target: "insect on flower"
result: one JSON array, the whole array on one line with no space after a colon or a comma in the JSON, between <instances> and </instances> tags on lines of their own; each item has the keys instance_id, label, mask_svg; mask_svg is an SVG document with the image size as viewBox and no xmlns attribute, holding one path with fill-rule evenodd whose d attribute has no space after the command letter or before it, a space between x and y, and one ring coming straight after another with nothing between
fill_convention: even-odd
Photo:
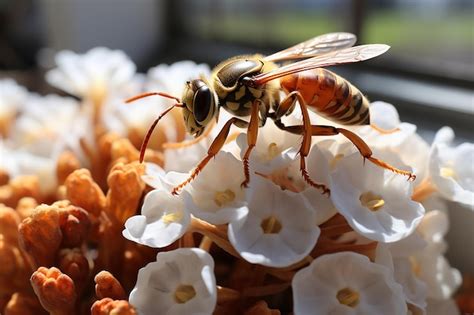
<instances>
[{"instance_id":1,"label":"insect on flower","mask_svg":"<svg viewBox=\"0 0 474 315\"><path fill-rule=\"evenodd\" d=\"M145 93L128 99L128 103L147 96L156 95L176 100L175 104L166 109L152 124L142 143L140 161L143 161L145 150L153 129L162 117L176 107L182 108L186 131L198 139L204 137L214 125L210 122L218 118L220 106L233 115L224 125L211 145L207 154L195 168L186 180L172 189L173 195L194 179L205 166L223 147L232 125L247 129L248 146L243 158L245 178L241 185L246 187L250 181L249 164L249 156L257 141L258 129L264 125L267 118L272 119L279 128L285 131L304 136L299 150L301 175L308 184L329 194L329 189L323 184L314 182L308 174L305 160L310 151L312 136L327 136L341 134L351 141L357 148L363 157L380 166L413 180L415 175L407 171L398 169L372 156L372 151L362 139L350 130L333 126L311 124L308 109L332 121L342 125L370 125L369 101L359 90L346 80L332 72L321 67L363 61L381 55L389 49L388 45L376 44L353 46L356 41L355 35L348 33L329 33L311 39L269 56L255 55L238 56L224 61L214 68L209 82L205 77L186 82L181 99L162 92ZM303 117L303 125L286 126L280 119L292 113L298 103ZM292 61L292 63L279 67L276 63ZM280 100L280 93L283 89L287 96ZM249 122L240 118L250 116Z\"/></svg>"}]
</instances>

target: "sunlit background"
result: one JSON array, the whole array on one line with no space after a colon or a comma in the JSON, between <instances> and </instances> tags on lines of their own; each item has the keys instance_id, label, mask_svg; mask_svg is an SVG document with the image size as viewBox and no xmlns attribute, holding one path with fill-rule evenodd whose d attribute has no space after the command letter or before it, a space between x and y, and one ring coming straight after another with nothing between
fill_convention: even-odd
<instances>
[{"instance_id":1,"label":"sunlit background","mask_svg":"<svg viewBox=\"0 0 474 315\"><path fill-rule=\"evenodd\" d=\"M338 31L348 31L357 35L360 43L384 43L392 46L388 53L370 62L333 68L358 86L372 100L385 100L397 106L402 120L417 124L422 135L429 141L440 127L446 125L452 126L459 142L467 141L474 142L473 130L474 120L474 2L470 0L325 0L321 1L301 0L288 1L278 0L241 1L221 0L192 1L112 0L1 0L0 5L0 77L12 77L30 89L45 93L54 90L43 81L43 72L53 65L54 54L59 50L68 49L78 52L85 52L91 48L101 46L124 50L143 72L158 63L187 59L214 65L225 58L238 54L254 52L269 53L323 33ZM474 272L472 241L474 237L474 217L469 210L454 205L451 212L450 248L448 255L453 265L461 270ZM471 250L466 250L466 239L470 242Z\"/></svg>"}]
</instances>

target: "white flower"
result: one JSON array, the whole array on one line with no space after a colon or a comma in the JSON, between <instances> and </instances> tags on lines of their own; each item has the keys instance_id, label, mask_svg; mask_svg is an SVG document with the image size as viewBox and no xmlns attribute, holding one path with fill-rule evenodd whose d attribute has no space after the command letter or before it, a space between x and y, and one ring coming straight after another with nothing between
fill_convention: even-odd
<instances>
[{"instance_id":1,"label":"white flower","mask_svg":"<svg viewBox=\"0 0 474 315\"><path fill-rule=\"evenodd\" d=\"M428 297L436 299L445 299L450 297L460 285L462 280L459 271L449 265L449 263L443 255L447 248L444 237L448 230L448 218L445 212L435 210L426 213L416 231L423 237L427 245L421 250L416 251L411 254L410 259L413 268L417 277L428 285Z\"/></svg>"},{"instance_id":2,"label":"white flower","mask_svg":"<svg viewBox=\"0 0 474 315\"><path fill-rule=\"evenodd\" d=\"M430 315L437 315L460 314L459 308L458 308L456 303L455 300L451 299L441 300L432 299L428 299L427 302L427 314Z\"/></svg>"},{"instance_id":3,"label":"white flower","mask_svg":"<svg viewBox=\"0 0 474 315\"><path fill-rule=\"evenodd\" d=\"M404 295L401 286L394 281L390 271L387 267L373 263L365 256L350 252L341 252L336 254L324 255L314 260L309 266L298 271L292 281L294 307L295 315L304 314L361 314L368 315L373 314L398 315L408 313Z\"/></svg>"},{"instance_id":4,"label":"white flower","mask_svg":"<svg viewBox=\"0 0 474 315\"><path fill-rule=\"evenodd\" d=\"M353 229L370 239L383 242L395 242L409 235L416 227L422 218L425 211L422 205L411 200L412 190L412 184L403 176L396 174L370 163L363 164L359 152L345 158L338 163L337 168L331 176L331 199L338 210L347 220Z\"/></svg>"},{"instance_id":5,"label":"white flower","mask_svg":"<svg viewBox=\"0 0 474 315\"><path fill-rule=\"evenodd\" d=\"M192 61L181 61L170 64L172 65L161 64L155 67L149 69L147 74L148 78L146 85L146 90L165 92L177 97L181 98L186 81L201 78L199 77L209 78L211 73L210 67L206 64L197 64Z\"/></svg>"},{"instance_id":6,"label":"white flower","mask_svg":"<svg viewBox=\"0 0 474 315\"><path fill-rule=\"evenodd\" d=\"M10 79L0 79L0 134L4 133L5 134L7 133L9 125L11 121L23 106L28 96L28 91L23 87L17 84L14 80Z\"/></svg>"},{"instance_id":7,"label":"white flower","mask_svg":"<svg viewBox=\"0 0 474 315\"><path fill-rule=\"evenodd\" d=\"M138 310L139 314L148 315L179 315L190 314L199 315L212 314L216 304L217 298L216 280L214 274L214 261L208 253L200 249L194 248L184 248L166 252L158 253L156 262L150 263L139 271L136 285L130 294L129 301Z\"/></svg>"},{"instance_id":8,"label":"white flower","mask_svg":"<svg viewBox=\"0 0 474 315\"><path fill-rule=\"evenodd\" d=\"M12 179L24 175L36 175L38 178L40 191L45 195L54 193L57 186L56 167L56 158L39 156L26 151L9 149L0 142L0 168L6 171Z\"/></svg>"},{"instance_id":9,"label":"white flower","mask_svg":"<svg viewBox=\"0 0 474 315\"><path fill-rule=\"evenodd\" d=\"M41 96L32 94L28 99L25 105L27 108L15 122L11 129L11 135L8 140L8 145L14 148L24 150L37 155L45 157L51 157L56 156L67 147L79 139L79 135L71 131L79 122L78 118L79 114L79 106L77 101L71 98L54 95Z\"/></svg>"},{"instance_id":10,"label":"white flower","mask_svg":"<svg viewBox=\"0 0 474 315\"><path fill-rule=\"evenodd\" d=\"M316 214L316 224L319 225L325 222L336 214L337 210L328 195L324 195L321 190L316 189L305 182L301 174L299 159L291 163L289 167L277 172L278 178L287 182L287 186L286 188L282 182L284 188L294 192L298 192L306 199L313 209ZM307 159L307 165L308 173L313 181L329 186L330 183L329 176L330 167L328 159L331 154L325 147L318 143L313 146Z\"/></svg>"},{"instance_id":11,"label":"white flower","mask_svg":"<svg viewBox=\"0 0 474 315\"><path fill-rule=\"evenodd\" d=\"M120 90L123 86L129 83L133 76L136 68L133 62L121 50L112 50L102 47L96 47L81 55L67 50L59 52L55 58L57 68L50 70L46 75L46 79L48 83L71 94L81 98L90 98L94 100L104 100L106 96Z\"/></svg>"},{"instance_id":12,"label":"white flower","mask_svg":"<svg viewBox=\"0 0 474 315\"><path fill-rule=\"evenodd\" d=\"M316 244L320 231L316 224L316 215L312 208L300 194L283 191L271 182L256 176L251 181L248 194L248 206L249 210L247 214L229 223L228 230L229 240L242 257L249 262L274 267L284 267L297 262L306 257Z\"/></svg>"},{"instance_id":13,"label":"white flower","mask_svg":"<svg viewBox=\"0 0 474 315\"><path fill-rule=\"evenodd\" d=\"M301 144L301 137L282 130L277 128L273 121L268 119L264 127L259 128L257 142L250 156L250 167L253 171L257 171L266 175L287 165L296 158L296 154ZM246 133L243 133L238 136L236 141L240 149L240 154L243 158L248 146ZM300 124L300 122L295 123Z\"/></svg>"},{"instance_id":14,"label":"white flower","mask_svg":"<svg viewBox=\"0 0 474 315\"><path fill-rule=\"evenodd\" d=\"M147 162L145 164L145 174L141 176L142 179L147 185L156 189L164 187L162 183L162 179L164 179L167 173L163 170L164 169L155 163Z\"/></svg>"},{"instance_id":15,"label":"white flower","mask_svg":"<svg viewBox=\"0 0 474 315\"><path fill-rule=\"evenodd\" d=\"M231 153L225 152L220 152L197 177L183 191L186 208L195 216L208 222L214 224L225 224L245 214L249 210L246 206L246 189L242 188L240 184L244 181L244 177L242 162L236 159Z\"/></svg>"},{"instance_id":16,"label":"white flower","mask_svg":"<svg viewBox=\"0 0 474 315\"><path fill-rule=\"evenodd\" d=\"M148 193L145 198L140 215L133 216L128 219L125 224L125 228L122 233L124 237L130 240L147 246L160 248L168 246L183 236L189 226L191 218L189 212L184 208L181 198L171 195L169 191L164 189L157 189Z\"/></svg>"},{"instance_id":17,"label":"white flower","mask_svg":"<svg viewBox=\"0 0 474 315\"><path fill-rule=\"evenodd\" d=\"M377 246L375 262L389 268L394 276L395 281L402 286L406 301L410 304L409 308L415 308L419 313L415 314L423 314L426 307L426 302L427 288L425 284L416 277L411 261L408 256L396 257L392 257L390 250L392 246L380 242Z\"/></svg>"},{"instance_id":18,"label":"white flower","mask_svg":"<svg viewBox=\"0 0 474 315\"><path fill-rule=\"evenodd\" d=\"M450 127L444 127L437 132L432 148L429 160L429 169L431 178L441 195L448 200L459 202L470 206L474 210L474 144L470 143L464 143L456 147L451 147L450 145L454 138L454 133Z\"/></svg>"},{"instance_id":19,"label":"white flower","mask_svg":"<svg viewBox=\"0 0 474 315\"><path fill-rule=\"evenodd\" d=\"M382 133L371 126L357 127L357 130L364 140L368 142L371 147L384 148L390 147L391 148L395 148L399 146L415 134L416 130L416 126L410 123L400 122L399 115L395 107L388 103L378 101L370 104L370 112L371 124L375 125L375 126L388 132L389 133Z\"/></svg>"},{"instance_id":20,"label":"white flower","mask_svg":"<svg viewBox=\"0 0 474 315\"><path fill-rule=\"evenodd\" d=\"M193 170L198 164L202 158L206 155L209 148L213 140L212 136L202 140L197 143L190 146L184 148L174 149L165 149L165 162L164 169L168 171L187 172Z\"/></svg>"},{"instance_id":21,"label":"white flower","mask_svg":"<svg viewBox=\"0 0 474 315\"><path fill-rule=\"evenodd\" d=\"M408 165L413 168L413 172L416 176L415 185L420 182L427 176L428 170L428 163L427 163L430 151L430 147L428 143L419 135L415 133L405 140L395 151L404 164Z\"/></svg>"}]
</instances>

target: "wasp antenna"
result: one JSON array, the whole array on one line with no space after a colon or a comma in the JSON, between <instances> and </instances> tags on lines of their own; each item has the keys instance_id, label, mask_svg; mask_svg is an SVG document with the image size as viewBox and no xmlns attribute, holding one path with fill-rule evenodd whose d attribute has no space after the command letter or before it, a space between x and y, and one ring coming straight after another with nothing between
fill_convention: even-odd
<instances>
[{"instance_id":1,"label":"wasp antenna","mask_svg":"<svg viewBox=\"0 0 474 315\"><path fill-rule=\"evenodd\" d=\"M148 130L146 135L142 143L140 150L140 163L142 163L144 159L145 153L148 143L153 131L160 120L169 112L174 108L177 107L183 107L183 103L176 103L168 108L159 115L157 119L155 119L155 120Z\"/></svg>"},{"instance_id":2,"label":"wasp antenna","mask_svg":"<svg viewBox=\"0 0 474 315\"><path fill-rule=\"evenodd\" d=\"M172 99L179 103L182 101L178 98L167 93L163 92L145 92L147 93L143 93L130 98L125 101L125 103L130 103L140 99L145 98L151 96L156 96L154 95L161 96L167 98Z\"/></svg>"}]
</instances>

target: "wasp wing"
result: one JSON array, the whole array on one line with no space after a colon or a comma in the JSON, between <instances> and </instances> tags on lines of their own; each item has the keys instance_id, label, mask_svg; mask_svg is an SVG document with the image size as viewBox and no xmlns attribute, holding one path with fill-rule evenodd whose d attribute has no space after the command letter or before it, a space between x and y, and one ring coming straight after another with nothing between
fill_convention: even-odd
<instances>
[{"instance_id":1,"label":"wasp wing","mask_svg":"<svg viewBox=\"0 0 474 315\"><path fill-rule=\"evenodd\" d=\"M252 77L245 79L247 85L252 86L257 86L262 85L270 81L295 73L322 67L341 64L358 62L373 58L384 53L390 48L388 45L380 44L370 44L366 45L356 46L335 51L304 60L284 66L271 71L262 73Z\"/></svg>"},{"instance_id":2,"label":"wasp wing","mask_svg":"<svg viewBox=\"0 0 474 315\"><path fill-rule=\"evenodd\" d=\"M313 57L325 53L353 46L356 41L356 35L349 33L339 32L337 33L329 33L318 36L276 53L265 57L264 60L269 61L277 61L301 59Z\"/></svg>"}]
</instances>

